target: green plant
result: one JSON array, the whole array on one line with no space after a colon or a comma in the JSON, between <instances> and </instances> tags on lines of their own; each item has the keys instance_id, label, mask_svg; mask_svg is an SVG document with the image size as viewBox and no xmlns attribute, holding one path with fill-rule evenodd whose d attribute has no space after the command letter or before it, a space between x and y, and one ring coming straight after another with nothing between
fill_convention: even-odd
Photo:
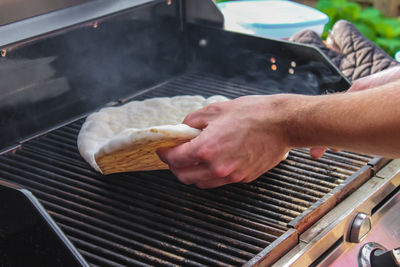
<instances>
[{"instance_id":1,"label":"green plant","mask_svg":"<svg viewBox=\"0 0 400 267\"><path fill-rule=\"evenodd\" d=\"M359 4L345 0L319 0L316 6L316 8L328 15L330 19L326 25L322 37L326 38L331 28L338 20L343 19L347 20L353 23L361 33L374 42L392 56L400 49L400 19L389 18L382 15L380 11L374 8L370 8L362 9Z\"/></svg>"}]
</instances>

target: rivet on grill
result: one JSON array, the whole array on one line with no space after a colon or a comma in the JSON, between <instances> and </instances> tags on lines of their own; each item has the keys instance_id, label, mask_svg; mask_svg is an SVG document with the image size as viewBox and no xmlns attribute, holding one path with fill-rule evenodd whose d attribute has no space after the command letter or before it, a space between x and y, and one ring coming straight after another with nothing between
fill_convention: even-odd
<instances>
[{"instance_id":1,"label":"rivet on grill","mask_svg":"<svg viewBox=\"0 0 400 267\"><path fill-rule=\"evenodd\" d=\"M7 52L6 49L2 49L1 51L1 55L2 57L6 57Z\"/></svg>"},{"instance_id":2,"label":"rivet on grill","mask_svg":"<svg viewBox=\"0 0 400 267\"><path fill-rule=\"evenodd\" d=\"M199 42L199 46L202 47L206 47L208 45L208 41L205 39L201 39Z\"/></svg>"},{"instance_id":3,"label":"rivet on grill","mask_svg":"<svg viewBox=\"0 0 400 267\"><path fill-rule=\"evenodd\" d=\"M94 29L98 28L98 22L96 22L93 24L93 28L96 28Z\"/></svg>"},{"instance_id":4,"label":"rivet on grill","mask_svg":"<svg viewBox=\"0 0 400 267\"><path fill-rule=\"evenodd\" d=\"M271 67L272 70L275 71L277 70L277 65L273 64Z\"/></svg>"},{"instance_id":5,"label":"rivet on grill","mask_svg":"<svg viewBox=\"0 0 400 267\"><path fill-rule=\"evenodd\" d=\"M290 62L291 67L294 67L292 68L296 67L296 62L295 61L291 61L291 64Z\"/></svg>"},{"instance_id":6,"label":"rivet on grill","mask_svg":"<svg viewBox=\"0 0 400 267\"><path fill-rule=\"evenodd\" d=\"M289 68L289 74L294 74L294 69L293 68Z\"/></svg>"},{"instance_id":7,"label":"rivet on grill","mask_svg":"<svg viewBox=\"0 0 400 267\"><path fill-rule=\"evenodd\" d=\"M273 57L271 57L270 60L270 62L274 64L275 62L276 64L276 59Z\"/></svg>"}]
</instances>

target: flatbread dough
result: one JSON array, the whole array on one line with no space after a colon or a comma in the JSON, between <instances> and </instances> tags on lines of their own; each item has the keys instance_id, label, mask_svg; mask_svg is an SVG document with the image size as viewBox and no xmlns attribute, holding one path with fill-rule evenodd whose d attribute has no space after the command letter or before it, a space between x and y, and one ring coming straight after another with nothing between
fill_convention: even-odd
<instances>
[{"instance_id":1,"label":"flatbread dough","mask_svg":"<svg viewBox=\"0 0 400 267\"><path fill-rule=\"evenodd\" d=\"M202 108L214 102L228 101L229 99L223 96L213 96L207 99L201 96L176 96L174 97L162 97L130 102L122 106L104 108L99 111L88 116L79 133L77 142L79 151L83 158L96 170L104 174L108 174L120 172L164 169L168 169L167 165L160 160L156 153L157 149L163 147L172 147L186 142L200 134L200 130L181 123L188 113Z\"/></svg>"}]
</instances>

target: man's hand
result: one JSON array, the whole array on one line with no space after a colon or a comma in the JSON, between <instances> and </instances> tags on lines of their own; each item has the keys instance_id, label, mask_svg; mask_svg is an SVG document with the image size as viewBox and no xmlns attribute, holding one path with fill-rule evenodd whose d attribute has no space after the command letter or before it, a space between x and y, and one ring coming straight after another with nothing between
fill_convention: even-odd
<instances>
[{"instance_id":1,"label":"man's hand","mask_svg":"<svg viewBox=\"0 0 400 267\"><path fill-rule=\"evenodd\" d=\"M355 81L351 87L347 92L355 92L377 87L396 81L400 79L400 66L396 66L398 67L393 67L372 75L361 78Z\"/></svg>"},{"instance_id":2,"label":"man's hand","mask_svg":"<svg viewBox=\"0 0 400 267\"><path fill-rule=\"evenodd\" d=\"M170 149L161 149L158 153L161 159L168 164L171 170L178 178L182 182L186 184L194 184L201 188L210 188L237 182L250 182L278 164L289 150L287 136L284 117L281 106L285 104L280 94L275 96L248 96L221 103L215 103L190 114L185 118L184 123L195 128L202 129L201 135L191 141Z\"/></svg>"},{"instance_id":3,"label":"man's hand","mask_svg":"<svg viewBox=\"0 0 400 267\"><path fill-rule=\"evenodd\" d=\"M179 180L186 184L194 184L201 188L208 188L236 182L250 182L279 163L290 148L297 147L331 147L353 151L359 153L376 154L394 159L400 157L400 100L399 96L400 80L382 86L356 92L316 96L309 96L285 94L269 96L249 96L222 103L216 103L188 115L184 123L202 130L200 135L188 142L174 148L159 151L160 158L168 164Z\"/></svg>"}]
</instances>

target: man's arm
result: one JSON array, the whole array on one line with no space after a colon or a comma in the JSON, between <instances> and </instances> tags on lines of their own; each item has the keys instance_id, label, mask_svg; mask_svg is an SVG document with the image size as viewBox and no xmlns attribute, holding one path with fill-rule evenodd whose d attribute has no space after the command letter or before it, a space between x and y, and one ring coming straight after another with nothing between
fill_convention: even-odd
<instances>
[{"instance_id":1,"label":"man's arm","mask_svg":"<svg viewBox=\"0 0 400 267\"><path fill-rule=\"evenodd\" d=\"M400 67L393 67L377 73L372 75L361 78L355 81L351 87L347 92L353 92L365 90L377 87L399 80L400 76ZM326 149L325 147L311 147L310 150L310 155L315 158L319 158L325 153Z\"/></svg>"},{"instance_id":2,"label":"man's arm","mask_svg":"<svg viewBox=\"0 0 400 267\"><path fill-rule=\"evenodd\" d=\"M292 115L288 127L290 134L290 147L326 146L358 152L376 154L389 157L400 157L400 81L397 81L368 90L326 96L308 97L303 98L300 105L293 112L299 114L296 116Z\"/></svg>"},{"instance_id":3,"label":"man's arm","mask_svg":"<svg viewBox=\"0 0 400 267\"><path fill-rule=\"evenodd\" d=\"M364 91L318 96L291 95L287 94L268 96L248 96L222 103L216 103L188 115L184 122L190 126L204 130L201 134L191 141L171 149L166 149L159 151L160 158L168 164L179 180L186 184L194 184L202 188L216 187L225 184L237 182L250 182L279 163L289 149L297 147L315 147L324 146L364 153L378 154L389 157L400 157L400 82L395 82Z\"/></svg>"}]
</instances>

